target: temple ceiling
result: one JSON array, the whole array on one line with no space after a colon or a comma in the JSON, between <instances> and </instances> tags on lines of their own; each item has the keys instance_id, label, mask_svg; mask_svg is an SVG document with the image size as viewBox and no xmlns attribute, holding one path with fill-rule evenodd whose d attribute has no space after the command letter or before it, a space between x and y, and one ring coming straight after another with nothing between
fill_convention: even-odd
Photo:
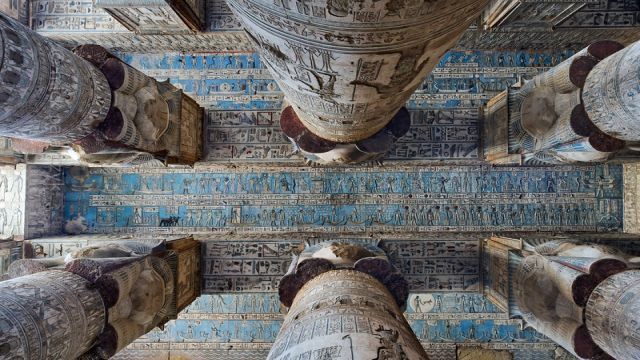
<instances>
[{"instance_id":1,"label":"temple ceiling","mask_svg":"<svg viewBox=\"0 0 640 360\"><path fill-rule=\"evenodd\" d=\"M466 31L454 49L447 53L406 104L411 116L411 130L397 143L382 167L340 168L308 168L281 132L279 122L284 96L223 0L208 0L203 33L139 34L121 25L105 11L94 8L93 1L32 0L30 13L21 14L33 29L70 47L85 43L98 43L112 50L128 64L159 80L168 80L205 107L205 160L194 168L68 169L33 166L23 173L5 173L4 199L15 195L9 186L20 176L20 197L38 200L30 211L10 205L4 210L21 223L11 222L11 232L31 238L62 232L95 234L85 238L31 240L29 244L43 256L61 255L112 234L154 237L190 233L202 241L202 296L163 329L150 332L116 357L120 359L177 358L265 359L282 323L285 310L279 306L276 283L286 272L294 247L323 240L351 240L380 243L409 282L411 292L405 316L432 359L468 358L561 359L570 358L549 339L509 317L508 311L484 295L485 286L493 280L483 275L482 240L494 233L516 232L522 236L542 230L542 237L568 231L579 237L624 237L623 230L639 231L636 207L637 168L628 165L562 166L543 168L491 167L482 162L480 106L520 78L530 78L568 58L584 46L598 39L613 38L626 44L639 38L640 4L627 1L594 1L559 10L547 1L527 3L503 16L485 16ZM54 182L54 186L41 194L28 191ZM6 245L2 256L15 256L16 249ZM493 1L491 6L503 6L505 1Z\"/></svg>"}]
</instances>

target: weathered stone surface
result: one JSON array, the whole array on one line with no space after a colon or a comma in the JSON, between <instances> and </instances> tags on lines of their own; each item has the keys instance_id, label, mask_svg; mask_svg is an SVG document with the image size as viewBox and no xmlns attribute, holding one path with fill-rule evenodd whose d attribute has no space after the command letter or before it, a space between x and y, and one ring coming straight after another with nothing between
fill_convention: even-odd
<instances>
[{"instance_id":1,"label":"weathered stone surface","mask_svg":"<svg viewBox=\"0 0 640 360\"><path fill-rule=\"evenodd\" d=\"M638 327L638 315L640 311L640 270L629 270L609 277L596 287L590 297L586 306L585 314L586 324L593 341L607 353L616 359L640 359L640 331Z\"/></svg>"},{"instance_id":2,"label":"weathered stone surface","mask_svg":"<svg viewBox=\"0 0 640 360\"><path fill-rule=\"evenodd\" d=\"M80 276L64 271L51 270L0 282L0 341L3 345L1 354L11 354L11 358L38 359L73 359L87 351L93 344L96 337L102 330L105 323L106 314L102 299L97 290L90 288L88 282Z\"/></svg>"},{"instance_id":3,"label":"weathered stone surface","mask_svg":"<svg viewBox=\"0 0 640 360\"><path fill-rule=\"evenodd\" d=\"M87 62L75 56L61 46L35 33L16 21L0 13L0 31L2 38L0 54L4 60L0 69L0 135L49 142L68 143L88 135L93 132L96 126L103 121L111 103L111 94L105 78L97 69Z\"/></svg>"},{"instance_id":4,"label":"weathered stone surface","mask_svg":"<svg viewBox=\"0 0 640 360\"><path fill-rule=\"evenodd\" d=\"M513 355L509 351L501 350L486 349L478 347L461 347L457 349L457 359L460 360L509 360L513 359Z\"/></svg>"},{"instance_id":5,"label":"weathered stone surface","mask_svg":"<svg viewBox=\"0 0 640 360\"><path fill-rule=\"evenodd\" d=\"M295 358L302 356L360 359L386 358L391 359L429 359L397 306L392 296L384 286L369 274L351 270L334 270L322 274L309 281L298 293L277 337L269 355L270 360Z\"/></svg>"},{"instance_id":6,"label":"weathered stone surface","mask_svg":"<svg viewBox=\"0 0 640 360\"><path fill-rule=\"evenodd\" d=\"M270 70L304 126L319 137L336 142L349 143L368 138L383 128L398 111L427 74L453 45L487 1L438 1L418 4L393 1L356 3L323 1L302 4L287 0L276 3L242 0L229 2L230 7L243 21L247 30L260 49L264 62Z\"/></svg>"},{"instance_id":7,"label":"weathered stone surface","mask_svg":"<svg viewBox=\"0 0 640 360\"><path fill-rule=\"evenodd\" d=\"M625 141L640 139L640 127L635 123L640 111L636 103L640 103L637 89L640 83L640 76L637 71L640 55L640 43L634 43L622 51L622 45L613 41L598 41L580 51L565 61L528 81L522 82L488 104L485 109L485 117L490 128L485 127L486 160L496 164L527 164L532 165L589 162L604 162L615 156L638 157L637 153Z\"/></svg>"},{"instance_id":8,"label":"weathered stone surface","mask_svg":"<svg viewBox=\"0 0 640 360\"><path fill-rule=\"evenodd\" d=\"M125 27L130 30L140 34L188 34L200 30L204 27L205 9L205 0L94 0L95 8L106 11Z\"/></svg>"},{"instance_id":9,"label":"weathered stone surface","mask_svg":"<svg viewBox=\"0 0 640 360\"><path fill-rule=\"evenodd\" d=\"M582 97L585 103L585 109L590 118L599 129L609 135L622 140L633 141L640 141L640 125L638 121L640 114L640 40L612 55L597 64L587 77Z\"/></svg>"}]
</instances>

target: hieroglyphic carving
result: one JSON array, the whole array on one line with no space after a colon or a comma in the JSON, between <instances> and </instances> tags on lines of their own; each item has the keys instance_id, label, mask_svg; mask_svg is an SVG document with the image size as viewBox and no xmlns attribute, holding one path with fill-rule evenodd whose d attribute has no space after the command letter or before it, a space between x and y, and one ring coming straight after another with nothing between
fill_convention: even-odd
<instances>
[{"instance_id":1,"label":"hieroglyphic carving","mask_svg":"<svg viewBox=\"0 0 640 360\"><path fill-rule=\"evenodd\" d=\"M132 237L115 234L83 234L85 235L61 236L49 236L41 238L32 239L24 241L25 247L25 258L46 258L65 257L84 247L93 246L97 246L116 242L120 240L128 240L135 239L135 242L150 245L156 245L160 242L170 242L184 238L184 236L155 236L151 237L139 236Z\"/></svg>"},{"instance_id":2,"label":"hieroglyphic carving","mask_svg":"<svg viewBox=\"0 0 640 360\"><path fill-rule=\"evenodd\" d=\"M224 358L240 356L250 349L254 351L265 351L264 359L284 317L285 309L280 307L277 292L260 293L231 289L230 293L203 295L178 316L178 320L169 322L163 330L154 330L131 345L122 353L117 354L116 358L127 356L155 354L160 357L168 353L175 355L185 352L190 356L199 358L208 354L219 354L218 349L227 349ZM552 360L555 345L530 329L522 331L520 321L506 321L508 315L499 311L497 307L480 294L464 293L411 293L406 316L431 359L451 360L447 355L452 352L444 346L452 346L455 354L455 341L464 342L471 345L509 350L522 356L515 359ZM421 299L421 312L414 312L415 298ZM472 334L479 334L471 339L469 331L472 323L474 327ZM433 357L436 353L445 357Z\"/></svg>"},{"instance_id":3,"label":"hieroglyphic carving","mask_svg":"<svg viewBox=\"0 0 640 360\"><path fill-rule=\"evenodd\" d=\"M0 104L3 108L0 113L1 133L5 136L48 142L68 143L88 135L94 131L95 126L105 119L111 100L111 96L106 79L98 70L59 45L36 34L17 22L0 13L0 31L2 35L2 52L5 58L0 69L3 79L0 94Z\"/></svg>"},{"instance_id":4,"label":"hieroglyphic carving","mask_svg":"<svg viewBox=\"0 0 640 360\"><path fill-rule=\"evenodd\" d=\"M240 237L233 240L209 239L205 236L203 258L203 292L208 293L219 293L229 291L276 291L277 282L286 272L290 262L292 252L297 246L300 240L256 241ZM412 291L477 291L479 286L478 275L478 244L475 237L454 237L450 240L439 241L432 238L422 236L415 240L384 240L383 247L389 252L393 265L404 273ZM455 273L457 266L464 267L466 271L459 274ZM455 261L451 260L456 256L461 257ZM397 251L403 248L407 250Z\"/></svg>"},{"instance_id":5,"label":"hieroglyphic carving","mask_svg":"<svg viewBox=\"0 0 640 360\"><path fill-rule=\"evenodd\" d=\"M482 49L486 50L500 48L514 49L519 48L544 49L549 47L556 48L571 48L578 49L587 46L595 41L608 40L614 40L624 44L628 44L637 41L640 32L637 27L624 29L613 29L593 28L585 27L585 28L573 30L565 29L561 31L554 31L535 29L525 29L513 31L498 29L494 31L482 31L472 28L465 32L463 36L457 44L455 48L462 49Z\"/></svg>"},{"instance_id":6,"label":"hieroglyphic carving","mask_svg":"<svg viewBox=\"0 0 640 360\"><path fill-rule=\"evenodd\" d=\"M201 30L204 26L204 10L205 0L192 0L186 1L162 0L158 1L132 0L125 1L119 0L95 0L93 4L95 8L104 10L116 19L126 28L139 34L187 34Z\"/></svg>"},{"instance_id":7,"label":"hieroglyphic carving","mask_svg":"<svg viewBox=\"0 0 640 360\"><path fill-rule=\"evenodd\" d=\"M389 2L367 5L327 3L293 4L288 1L272 4L242 0L229 2L230 7L243 21L247 30L259 47L266 65L270 69L303 126L319 137L337 142L350 143L369 138L387 125L426 74L433 69L442 55L452 46L487 1L464 1L420 4ZM400 19L412 21L403 28L397 27L394 22ZM353 26L337 32L332 28L337 24ZM454 15L457 21L449 21Z\"/></svg>"},{"instance_id":8,"label":"hieroglyphic carving","mask_svg":"<svg viewBox=\"0 0 640 360\"><path fill-rule=\"evenodd\" d=\"M106 315L102 298L97 290L88 286L89 282L77 275L65 271L53 270L0 282L0 328L3 345L3 354L9 354L13 357L32 358L75 358L89 349L93 344L96 337L103 329Z\"/></svg>"},{"instance_id":9,"label":"hieroglyphic carving","mask_svg":"<svg viewBox=\"0 0 640 360\"><path fill-rule=\"evenodd\" d=\"M382 284L370 275L352 270L334 270L319 275L307 282L297 295L270 352L268 359L308 358L314 356L318 358L337 357L346 354L357 354L359 358L397 358L428 359L423 349L398 308L393 297Z\"/></svg>"},{"instance_id":10,"label":"hieroglyphic carving","mask_svg":"<svg viewBox=\"0 0 640 360\"><path fill-rule=\"evenodd\" d=\"M291 250L298 245L294 242L264 242L258 243L251 241L244 242L236 240L231 242L209 241L204 242L202 258L203 288L204 293L235 291L276 291L279 279L285 274L291 260Z\"/></svg>"},{"instance_id":11,"label":"hieroglyphic carving","mask_svg":"<svg viewBox=\"0 0 640 360\"><path fill-rule=\"evenodd\" d=\"M264 360L268 355L269 349L257 350L227 349L208 350L202 349L155 349L156 344L148 343L144 349L126 349L115 355L112 359L117 360L168 360L171 358L184 358L193 360L223 359L228 360Z\"/></svg>"},{"instance_id":12,"label":"hieroglyphic carving","mask_svg":"<svg viewBox=\"0 0 640 360\"><path fill-rule=\"evenodd\" d=\"M85 44L96 44L114 51L141 52L158 51L174 52L177 46L195 52L220 52L237 51L250 52L255 51L255 47L248 37L243 32L200 33L189 35L148 35L140 36L133 33L123 33L117 32L107 35L94 32L64 32L60 33L43 33L48 37L62 44L69 49Z\"/></svg>"},{"instance_id":13,"label":"hieroglyphic carving","mask_svg":"<svg viewBox=\"0 0 640 360\"><path fill-rule=\"evenodd\" d=\"M127 63L158 79L170 78L174 84L205 106L215 109L208 112L208 161L234 161L259 162L263 161L292 162L300 161L300 156L294 155L290 144L282 137L279 125L282 94L256 54L235 54L223 55L201 54L120 54ZM416 91L407 104L411 117L411 130L401 138L389 155L389 160L473 159L478 157L478 107L506 86L514 83L519 76L532 76L572 55L571 51L556 52L524 51L503 52L449 51Z\"/></svg>"},{"instance_id":14,"label":"hieroglyphic carving","mask_svg":"<svg viewBox=\"0 0 640 360\"><path fill-rule=\"evenodd\" d=\"M207 29L210 31L237 31L242 30L242 24L233 14L224 0L207 0L207 21L208 25Z\"/></svg>"},{"instance_id":15,"label":"hieroglyphic carving","mask_svg":"<svg viewBox=\"0 0 640 360\"><path fill-rule=\"evenodd\" d=\"M51 268L64 276L74 276L81 280L82 287L98 293L100 311L108 315L108 321L96 320L97 332L89 332L84 346L77 346L61 341L62 346L77 352L76 356L84 353L97 358L108 358L153 328L176 318L178 310L187 306L199 293L199 278L198 259L200 254L198 243L191 238L171 238L168 244L160 239L146 240L99 236L77 236L40 239L28 243L25 252L27 258L12 263L9 272L16 282L30 281L31 277L40 274L50 275ZM48 245L52 245L54 250L47 253ZM72 291L78 290L70 285ZM49 335L44 335L45 342Z\"/></svg>"},{"instance_id":16,"label":"hieroglyphic carving","mask_svg":"<svg viewBox=\"0 0 640 360\"><path fill-rule=\"evenodd\" d=\"M640 215L639 211L640 207L640 169L637 164L624 164L624 222L623 226L624 232L638 234L640 233Z\"/></svg>"},{"instance_id":17,"label":"hieroglyphic carving","mask_svg":"<svg viewBox=\"0 0 640 360\"><path fill-rule=\"evenodd\" d=\"M509 316L485 296L479 294L469 293L449 293L445 292L425 293L414 293L413 291L409 297L407 309L405 316L409 321L418 320L445 320L449 319L453 320L457 319L459 320L470 317L485 320L491 319L498 320L505 320Z\"/></svg>"},{"instance_id":18,"label":"hieroglyphic carving","mask_svg":"<svg viewBox=\"0 0 640 360\"><path fill-rule=\"evenodd\" d=\"M640 81L640 76L638 72L640 68L640 40L604 59L594 67L587 77L582 94L586 112L596 127L608 135L620 139L628 141L640 141L640 127L634 122L640 114L640 92L638 88Z\"/></svg>"},{"instance_id":19,"label":"hieroglyphic carving","mask_svg":"<svg viewBox=\"0 0 640 360\"><path fill-rule=\"evenodd\" d=\"M4 166L0 167L0 237L4 238L12 236L17 239L23 238L25 234L25 203L27 192L27 188L26 184L27 178L27 166L23 164L14 166Z\"/></svg>"},{"instance_id":20,"label":"hieroglyphic carving","mask_svg":"<svg viewBox=\"0 0 640 360\"><path fill-rule=\"evenodd\" d=\"M225 171L141 169L136 171L103 169L91 169L79 177L70 172L66 179L68 200L65 204L65 218L72 221L80 216L86 219L89 232L151 232L162 233L225 232L232 228L235 232L344 231L403 229L407 231L438 230L442 231L525 230L615 231L621 227L622 213L621 166L608 165L591 167L515 168L492 169L483 167L439 168L422 167L419 171L383 171L375 169L316 169L280 168L275 172L248 172L240 168ZM179 217L176 223L160 222L173 217ZM88 192L87 196L73 195Z\"/></svg>"},{"instance_id":21,"label":"hieroglyphic carving","mask_svg":"<svg viewBox=\"0 0 640 360\"><path fill-rule=\"evenodd\" d=\"M595 1L590 1L581 9L565 19L556 26L560 29L577 28L579 29L592 28L616 28L623 29L637 26L640 12L640 5L633 1L615 0L599 0Z\"/></svg>"},{"instance_id":22,"label":"hieroglyphic carving","mask_svg":"<svg viewBox=\"0 0 640 360\"><path fill-rule=\"evenodd\" d=\"M550 31L558 24L584 7L585 2L597 3L600 0L576 1L529 1L527 2L517 1L493 0L490 4L484 11L482 17L482 24L485 29L493 29L498 28L514 30L525 29L529 30L537 28Z\"/></svg>"},{"instance_id":23,"label":"hieroglyphic carving","mask_svg":"<svg viewBox=\"0 0 640 360\"><path fill-rule=\"evenodd\" d=\"M441 291L479 291L481 284L479 276L479 242L472 240L463 241L447 240L441 241L390 241L384 243L384 247L390 258L409 283L409 288L413 290L424 289L431 289Z\"/></svg>"},{"instance_id":24,"label":"hieroglyphic carving","mask_svg":"<svg viewBox=\"0 0 640 360\"><path fill-rule=\"evenodd\" d=\"M31 22L34 29L69 45L70 47L88 43L96 43L113 50L117 49L131 52L170 51L179 48L185 51L216 51L235 50L250 51L254 48L249 39L241 31L242 27L238 19L232 14L223 0L207 0L207 29L212 32L186 36L164 35L147 35L141 36L131 33L101 9L94 8L91 0L70 1L64 0L31 0L33 7ZM533 22L515 30L499 27L489 31L478 30L473 26L465 32L461 41L455 46L459 49L491 49L552 48L583 47L596 40L609 39L627 43L637 40L639 30L628 26L635 13L637 17L637 8L633 2L618 0L592 2L557 26L563 31L551 31L531 26ZM534 5L541 6L550 2L546 1ZM364 11L359 14L366 17L369 12ZM526 16L536 19L529 11ZM118 34L105 34L114 31Z\"/></svg>"},{"instance_id":25,"label":"hieroglyphic carving","mask_svg":"<svg viewBox=\"0 0 640 360\"><path fill-rule=\"evenodd\" d=\"M29 165L26 170L26 188L25 221L26 225L25 232L25 239L30 239L61 234L64 221L64 210L63 206L64 188L63 172L62 167Z\"/></svg>"},{"instance_id":26,"label":"hieroglyphic carving","mask_svg":"<svg viewBox=\"0 0 640 360\"><path fill-rule=\"evenodd\" d=\"M31 0L32 13L31 14L31 25L33 29L40 33L47 35L51 33L75 32L79 33L86 32L100 33L129 32L126 28L120 24L108 14L101 9L95 8L92 0L67 1L53 0Z\"/></svg>"},{"instance_id":27,"label":"hieroglyphic carving","mask_svg":"<svg viewBox=\"0 0 640 360\"><path fill-rule=\"evenodd\" d=\"M32 27L40 33L63 43L70 48L84 44L96 44L104 46L111 50L120 50L140 52L157 51L174 51L178 47L203 52L236 50L253 51L254 47L238 26L233 26L235 31L222 34L218 33L174 34L153 34L139 35L130 31L102 9L95 7L92 0L69 1L65 0L32 0L34 11L31 16ZM215 10L214 1L209 1L207 8L210 14L206 20L208 27L214 27ZM197 9L195 17L201 18L200 13L205 1L198 1L188 6ZM174 1L178 6L182 2ZM228 20L238 23L235 19Z\"/></svg>"},{"instance_id":28,"label":"hieroglyphic carving","mask_svg":"<svg viewBox=\"0 0 640 360\"><path fill-rule=\"evenodd\" d=\"M30 4L28 0L11 0L0 3L0 11L9 16L17 20L23 24L28 26L29 20L29 16L28 18Z\"/></svg>"},{"instance_id":29,"label":"hieroglyphic carving","mask_svg":"<svg viewBox=\"0 0 640 360\"><path fill-rule=\"evenodd\" d=\"M618 359L638 359L640 346L639 341L640 336L637 317L629 315L637 314L640 309L639 293L640 287L640 270L629 270L609 277L597 286L591 295L587 304L585 312L586 325L593 340L599 346L608 354Z\"/></svg>"},{"instance_id":30,"label":"hieroglyphic carving","mask_svg":"<svg viewBox=\"0 0 640 360\"><path fill-rule=\"evenodd\" d=\"M568 46L583 47L597 40L615 40L626 44L636 40L639 33L637 27L633 27L638 22L639 7L634 1L610 0L566 1L562 0L538 1L514 1L494 0L484 11L481 24L482 28L491 28L489 32L476 29L467 31L458 45L467 48L481 49L501 47L546 48L550 47L563 48Z\"/></svg>"},{"instance_id":31,"label":"hieroglyphic carving","mask_svg":"<svg viewBox=\"0 0 640 360\"><path fill-rule=\"evenodd\" d=\"M410 322L413 330L420 338L423 341L437 345L444 343L484 343L488 342L495 343L499 346L506 343L521 343L530 348L539 345L547 346L552 345L551 341L543 335L530 328L523 329L521 320L480 320L474 319L461 318L457 319L431 320L413 320ZM511 348L508 345L504 348Z\"/></svg>"}]
</instances>

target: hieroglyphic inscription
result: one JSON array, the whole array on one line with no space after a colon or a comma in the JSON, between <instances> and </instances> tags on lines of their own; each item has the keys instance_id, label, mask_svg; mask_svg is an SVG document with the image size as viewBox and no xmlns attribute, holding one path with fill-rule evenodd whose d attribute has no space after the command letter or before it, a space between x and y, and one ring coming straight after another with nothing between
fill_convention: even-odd
<instances>
[{"instance_id":1,"label":"hieroglyphic inscription","mask_svg":"<svg viewBox=\"0 0 640 360\"><path fill-rule=\"evenodd\" d=\"M49 166L39 166L29 165L26 171L26 197L25 212L26 220L25 239L30 239L61 234L64 221L63 210L64 187L63 184L63 171L61 167Z\"/></svg>"},{"instance_id":2,"label":"hieroglyphic inscription","mask_svg":"<svg viewBox=\"0 0 640 360\"><path fill-rule=\"evenodd\" d=\"M95 131L95 126L105 119L111 100L111 95L106 78L93 66L56 43L39 35L12 19L0 13L0 32L3 38L2 51L7 57L0 67L1 80L0 103L3 110L0 114L0 132L3 136L57 143L67 144L84 137Z\"/></svg>"},{"instance_id":3,"label":"hieroglyphic inscription","mask_svg":"<svg viewBox=\"0 0 640 360\"><path fill-rule=\"evenodd\" d=\"M0 236L4 238L12 236L16 238L22 238L25 233L25 201L27 188L26 187L26 179L27 167L23 164L15 166L4 166L0 167Z\"/></svg>"},{"instance_id":4,"label":"hieroglyphic inscription","mask_svg":"<svg viewBox=\"0 0 640 360\"><path fill-rule=\"evenodd\" d=\"M242 25L238 19L233 14L224 0L207 0L207 29L210 31L238 31L242 30Z\"/></svg>"},{"instance_id":5,"label":"hieroglyphic inscription","mask_svg":"<svg viewBox=\"0 0 640 360\"><path fill-rule=\"evenodd\" d=\"M432 289L442 291L480 291L479 259L480 246L477 240L454 240L442 239L442 241L384 241L384 248L396 267L403 275L409 284L410 289ZM422 301L429 301L413 298L415 311L421 310L420 305Z\"/></svg>"},{"instance_id":6,"label":"hieroglyphic inscription","mask_svg":"<svg viewBox=\"0 0 640 360\"><path fill-rule=\"evenodd\" d=\"M126 28L120 24L107 13L101 9L94 7L93 0L66 1L54 0L30 0L32 9L31 18L31 25L33 29L41 33L56 32L54 33L67 32L93 32L97 33L128 32Z\"/></svg>"},{"instance_id":7,"label":"hieroglyphic inscription","mask_svg":"<svg viewBox=\"0 0 640 360\"><path fill-rule=\"evenodd\" d=\"M172 170L154 169L126 170L92 169L87 177L77 178L68 173L65 179L66 190L65 215L66 220L85 218L90 232L97 233L123 232L169 233L228 232L297 232L381 231L483 231L513 230L524 231L615 231L620 229L622 218L622 167L615 165L597 166L570 166L541 168L424 167L419 170L337 169L316 169L278 168L277 172L234 170Z\"/></svg>"},{"instance_id":8,"label":"hieroglyphic inscription","mask_svg":"<svg viewBox=\"0 0 640 360\"><path fill-rule=\"evenodd\" d=\"M341 352L356 352L366 358L375 357L425 359L424 351L396 304L393 298L383 285L370 275L352 270L333 270L319 275L307 282L297 295L290 309L269 355L268 359L310 358L311 355L322 355L315 358L334 358L339 356Z\"/></svg>"},{"instance_id":9,"label":"hieroglyphic inscription","mask_svg":"<svg viewBox=\"0 0 640 360\"><path fill-rule=\"evenodd\" d=\"M97 290L88 287L88 282L80 276L64 271L47 271L1 282L0 300L0 328L4 342L3 351L13 357L21 358L75 358L90 348L103 327L106 315L102 299Z\"/></svg>"},{"instance_id":10,"label":"hieroglyphic inscription","mask_svg":"<svg viewBox=\"0 0 640 360\"><path fill-rule=\"evenodd\" d=\"M638 213L640 206L640 167L636 164L624 164L624 223L623 227L625 232L639 234L640 232L640 213Z\"/></svg>"},{"instance_id":11,"label":"hieroglyphic inscription","mask_svg":"<svg viewBox=\"0 0 640 360\"><path fill-rule=\"evenodd\" d=\"M279 123L282 94L257 54L247 53L225 54L125 54L121 57L133 66L158 79L168 79L209 109L206 131L208 161L287 162L301 162L300 156L292 155L291 145L281 134ZM411 131L401 138L388 157L393 160L478 159L479 119L477 108L504 88L514 83L519 76L533 76L572 55L572 51L554 52L528 51L498 52L479 51L451 51L445 55L431 74L425 79L407 104L411 114Z\"/></svg>"},{"instance_id":12,"label":"hieroglyphic inscription","mask_svg":"<svg viewBox=\"0 0 640 360\"><path fill-rule=\"evenodd\" d=\"M235 291L276 291L279 280L286 272L291 260L292 249L299 244L292 241L288 242L276 241L265 242L245 241L236 240L227 242L221 241L208 241L204 243L202 256L203 292L208 293Z\"/></svg>"},{"instance_id":13,"label":"hieroglyphic inscription","mask_svg":"<svg viewBox=\"0 0 640 360\"><path fill-rule=\"evenodd\" d=\"M630 28L638 25L640 18L640 4L634 1L614 0L598 0L596 1L590 1L584 7L567 18L558 24L558 28L576 28L580 29L591 28Z\"/></svg>"},{"instance_id":14,"label":"hieroglyphic inscription","mask_svg":"<svg viewBox=\"0 0 640 360\"><path fill-rule=\"evenodd\" d=\"M480 321L473 319L457 319L453 320L414 320L410 322L413 330L424 342L439 343L459 343L494 342L500 344L512 342L528 344L533 343L544 343L550 345L555 345L548 339L531 328L521 329L519 320L492 320Z\"/></svg>"}]
</instances>

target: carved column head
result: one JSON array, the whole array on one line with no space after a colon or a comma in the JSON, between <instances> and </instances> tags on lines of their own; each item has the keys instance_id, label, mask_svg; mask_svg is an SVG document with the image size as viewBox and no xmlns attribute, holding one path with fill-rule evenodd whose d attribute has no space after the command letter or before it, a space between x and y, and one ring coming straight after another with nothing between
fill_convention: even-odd
<instances>
[{"instance_id":1,"label":"carved column head","mask_svg":"<svg viewBox=\"0 0 640 360\"><path fill-rule=\"evenodd\" d=\"M393 295L399 307L404 308L408 297L408 283L397 271L390 262L384 250L374 245L355 242L328 242L306 246L300 254L296 256L288 274L281 279L279 286L279 292L281 303L289 308L299 290L309 281L320 274L337 269L351 269L369 274L386 286Z\"/></svg>"}]
</instances>

